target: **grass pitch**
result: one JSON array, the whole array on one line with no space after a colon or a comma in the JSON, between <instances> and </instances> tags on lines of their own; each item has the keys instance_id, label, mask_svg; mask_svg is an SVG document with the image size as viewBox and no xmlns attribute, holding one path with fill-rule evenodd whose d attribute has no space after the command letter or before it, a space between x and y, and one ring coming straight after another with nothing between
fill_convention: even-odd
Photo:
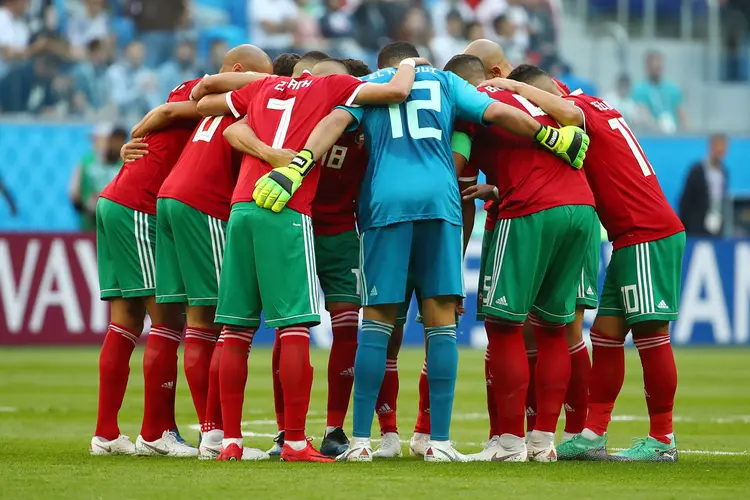
<instances>
[{"instance_id":1,"label":"grass pitch","mask_svg":"<svg viewBox=\"0 0 750 500\"><path fill-rule=\"evenodd\" d=\"M571 498L747 498L750 478L750 349L683 349L676 352L680 378L675 415L680 461L675 464L574 463L542 464L473 463L465 464L427 464L411 458L362 464L221 463L182 459L127 457L89 457L88 443L94 429L97 398L97 348L24 349L0 349L0 498L212 498L223 497L327 499L496 498ZM482 350L462 350L452 432L459 451L477 452L487 436ZM252 349L244 416L247 445L268 448L275 430L270 373L270 349ZM648 429L638 357L633 349L628 351L627 377L610 430L610 448L627 447L632 437L645 436ZM402 351L399 361L401 384L398 412L402 440L410 436L416 415L418 378L424 351L412 349ZM139 431L143 400L141 369L142 350L137 350L131 364L131 380L120 417L121 430L134 440ZM324 426L327 351L315 350L312 357L316 372L307 430L318 447ZM184 378L178 383L177 414L184 438L196 442L195 414Z\"/></svg>"}]
</instances>

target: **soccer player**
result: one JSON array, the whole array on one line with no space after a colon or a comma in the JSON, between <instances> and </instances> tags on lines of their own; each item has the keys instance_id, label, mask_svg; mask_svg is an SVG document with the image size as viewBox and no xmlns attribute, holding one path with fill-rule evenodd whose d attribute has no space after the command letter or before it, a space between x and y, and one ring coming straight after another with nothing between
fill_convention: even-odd
<instances>
[{"instance_id":1,"label":"soccer player","mask_svg":"<svg viewBox=\"0 0 750 500\"><path fill-rule=\"evenodd\" d=\"M305 426L312 381L312 368L309 361L310 326L319 323L319 306L311 214L311 207L321 172L309 155L302 151L289 166L274 169L257 157L246 154L243 159L238 183L233 195L219 293L216 321L227 325L220 370L220 387L225 436L219 460L236 460L242 455L242 437L240 425L247 372L248 351L263 309L266 325L279 329L281 346L279 375L284 397L284 424L285 440L281 460L326 462L334 460L317 452L306 439ZM388 84L364 83L349 75L314 76L305 71L299 78L273 77L252 83L237 91L204 97L198 105L202 113L212 115L231 113L236 117L248 113L248 126L236 124L226 132L238 145L243 142L240 131L252 134L250 128L256 131L263 146L300 150L315 125L338 104L385 104L402 102L408 95L414 79L414 60L408 59L401 65L398 76Z\"/></svg>"},{"instance_id":2,"label":"soccer player","mask_svg":"<svg viewBox=\"0 0 750 500\"><path fill-rule=\"evenodd\" d=\"M109 301L111 320L102 348L99 361L99 401L96 432L91 441L90 450L92 455L136 454L136 447L127 436L120 434L117 419L128 381L130 357L143 329L145 314L147 310L152 322L144 358L144 373L146 394L143 431L158 443L158 449L168 455L195 456L198 450L185 444L179 436L174 418L174 393L176 381L176 353L183 327L180 305L156 304L155 295L156 193L176 162L199 117L190 95L200 79L183 82L171 92L165 104L153 110L134 128L133 137L144 137L149 153L133 161L125 163L116 177L101 193L97 206L97 256L101 299ZM150 134L149 123L162 119L171 120L171 126Z\"/></svg>"},{"instance_id":3,"label":"soccer player","mask_svg":"<svg viewBox=\"0 0 750 500\"><path fill-rule=\"evenodd\" d=\"M594 146L589 150L585 172L595 196L601 221L613 243L613 251L601 295L601 304L591 332L593 352L589 410L584 431L559 446L560 458L593 460L606 459L606 433L615 401L624 381L624 340L630 331L641 360L650 427L648 436L615 456L624 460L673 462L679 459L672 424L673 403L677 382L677 373L669 335L669 322L677 319L683 254L685 243L684 227L664 196L653 169L637 141L619 112L601 99L576 92L562 99L558 90L549 84L549 77L537 67L525 67L510 76L523 83L509 82L512 89L533 100L560 123L582 126L591 134Z\"/></svg>"},{"instance_id":4,"label":"soccer player","mask_svg":"<svg viewBox=\"0 0 750 500\"><path fill-rule=\"evenodd\" d=\"M224 139L223 132L237 119L228 115L201 119L175 166L159 190L157 199L156 274L156 301L161 304L185 304L186 322L184 365L186 376L201 427L200 459L215 459L220 453L223 436L219 390L218 372L223 343L217 341L221 328L214 323L231 196L237 179L241 157ZM264 52L251 45L243 45L227 52L221 72L243 72L271 73L271 60ZM263 451L245 448L243 460L267 459L268 455ZM158 447L151 442L149 449Z\"/></svg>"},{"instance_id":5,"label":"soccer player","mask_svg":"<svg viewBox=\"0 0 750 500\"><path fill-rule=\"evenodd\" d=\"M495 444L474 455L472 459L522 461L526 459L545 462L555 461L554 432L565 397L570 371L570 361L565 335L565 325L574 319L576 292L586 249L591 239L595 214L593 197L583 172L541 152L532 141L519 139L497 128L491 128L475 134L471 157L485 168L495 167L493 178L498 185L478 196L480 189L476 186L464 191L466 201L479 197L499 202L498 216L483 273L491 288L482 297L490 354L489 359L498 418L500 437ZM538 417L527 448L524 430L525 401L529 375L523 336L523 324L528 317L533 325L538 351L537 384ZM531 102L520 96L491 87L485 87L479 90L539 121L551 127L555 122ZM451 60L451 68L476 85L485 77L484 67L477 57L462 55Z\"/></svg>"},{"instance_id":6,"label":"soccer player","mask_svg":"<svg viewBox=\"0 0 750 500\"><path fill-rule=\"evenodd\" d=\"M427 339L427 373L430 391L431 441L424 457L428 461L462 461L466 458L453 448L449 436L457 362L455 311L458 297L463 297L462 262L461 203L451 151L450 134L456 117L480 123L495 123L552 151L569 151L573 163L585 150L584 136L572 129L560 130L541 125L525 113L494 101L454 75L421 65L410 98L405 104L388 108L349 108L336 110L318 125L305 146L313 158L320 156L333 144L342 131L354 121L362 125L370 158L360 200L359 221L361 233L360 281L364 305L364 319L355 364L353 438L348 451L339 459L353 461L371 461L370 428L385 370L387 345L396 319L398 305L402 303L409 273L421 292ZM379 71L368 77L368 81L384 82L396 77L393 67L401 58L419 55L409 43L395 42L382 49L379 55Z\"/></svg>"}]
</instances>

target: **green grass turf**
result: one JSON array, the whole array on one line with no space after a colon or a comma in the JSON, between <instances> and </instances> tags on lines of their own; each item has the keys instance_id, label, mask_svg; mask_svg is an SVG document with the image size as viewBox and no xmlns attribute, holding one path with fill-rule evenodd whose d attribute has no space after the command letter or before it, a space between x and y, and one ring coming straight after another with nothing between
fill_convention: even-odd
<instances>
[{"instance_id":1,"label":"green grass turf","mask_svg":"<svg viewBox=\"0 0 750 500\"><path fill-rule=\"evenodd\" d=\"M0 498L163 498L170 497L205 498L245 496L251 498L374 498L398 499L407 498L514 498L566 497L606 499L637 498L747 498L750 485L750 454L735 454L750 449L750 349L684 349L676 351L680 376L676 410L676 429L681 455L679 464L574 463L542 464L428 464L409 458L365 464L209 463L186 459L126 457L89 457L87 446L94 428L97 397L97 349L0 349ZM477 452L487 433L482 351L462 350L452 436L461 452ZM610 430L610 447L626 447L632 437L645 435L648 430L638 357L629 349L627 377ZM244 415L246 431L269 435L275 433L270 374L270 349L253 349ZM410 436L417 408L417 381L424 354L418 349L403 350L400 359L401 389L398 411L402 440ZM143 351L137 350L133 358L131 380L120 418L122 431L135 439L139 431L143 397L140 360ZM314 350L312 361L317 370L307 430L312 436L320 436L324 428L326 351ZM190 427L196 419L184 378L178 382L177 413L183 436L195 442L198 433ZM266 448L272 443L270 437L254 436L246 440L248 445ZM727 455L691 453L687 450L736 453Z\"/></svg>"}]
</instances>

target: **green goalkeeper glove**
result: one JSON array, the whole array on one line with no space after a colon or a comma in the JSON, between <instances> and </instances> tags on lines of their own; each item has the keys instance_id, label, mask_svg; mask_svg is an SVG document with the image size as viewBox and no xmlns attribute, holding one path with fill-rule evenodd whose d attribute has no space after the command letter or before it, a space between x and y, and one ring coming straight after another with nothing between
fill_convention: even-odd
<instances>
[{"instance_id":1,"label":"green goalkeeper glove","mask_svg":"<svg viewBox=\"0 0 750 500\"><path fill-rule=\"evenodd\" d=\"M566 126L558 129L553 127L543 126L536 136L537 141L545 148L552 152L575 168L582 169L590 141L589 137L582 129L572 126Z\"/></svg>"},{"instance_id":2,"label":"green goalkeeper glove","mask_svg":"<svg viewBox=\"0 0 750 500\"><path fill-rule=\"evenodd\" d=\"M278 213L283 209L291 197L301 185L304 178L315 165L312 152L308 150L301 150L287 166L274 169L256 181L253 197L259 207L271 210Z\"/></svg>"}]
</instances>

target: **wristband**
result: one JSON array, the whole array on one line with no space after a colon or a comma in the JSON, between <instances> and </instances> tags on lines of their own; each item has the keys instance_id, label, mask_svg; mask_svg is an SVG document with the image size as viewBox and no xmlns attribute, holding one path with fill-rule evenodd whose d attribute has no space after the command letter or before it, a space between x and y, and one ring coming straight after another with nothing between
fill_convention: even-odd
<instances>
[{"instance_id":1,"label":"wristband","mask_svg":"<svg viewBox=\"0 0 750 500\"><path fill-rule=\"evenodd\" d=\"M400 63L400 65L408 65L412 67L412 68L416 68L416 64L413 58L409 58L402 60Z\"/></svg>"}]
</instances>

